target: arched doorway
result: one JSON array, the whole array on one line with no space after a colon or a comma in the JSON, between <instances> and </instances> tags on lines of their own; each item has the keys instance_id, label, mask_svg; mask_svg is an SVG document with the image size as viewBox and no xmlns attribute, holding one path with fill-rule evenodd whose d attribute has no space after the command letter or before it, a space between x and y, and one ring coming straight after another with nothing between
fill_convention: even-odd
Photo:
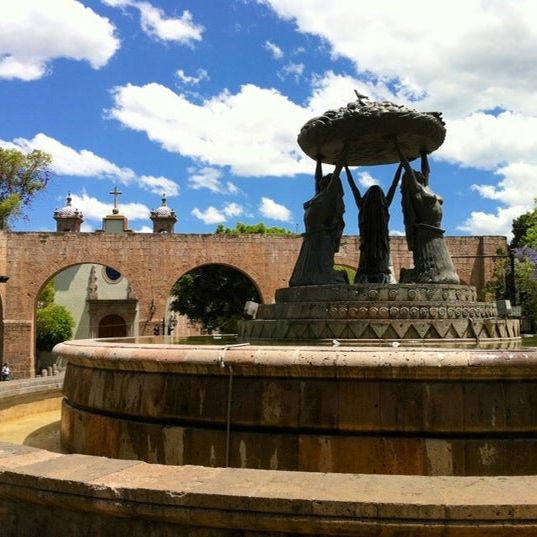
<instances>
[{"instance_id":1,"label":"arched doorway","mask_svg":"<svg viewBox=\"0 0 537 537\"><path fill-rule=\"evenodd\" d=\"M98 328L98 338L108 338L127 337L127 326L125 320L120 316L116 314L109 314L102 318L99 323Z\"/></svg>"},{"instance_id":2,"label":"arched doorway","mask_svg":"<svg viewBox=\"0 0 537 537\"><path fill-rule=\"evenodd\" d=\"M66 267L51 276L41 289L35 303L36 333L35 341L36 357L35 365L37 372L55 362L56 356L51 350L54 344L64 339L83 339L101 337L113 337L136 336L138 332L138 300L127 278L114 267L93 263L83 263ZM69 336L52 341L46 337L46 332L51 333L55 338L58 332L49 322L55 321L56 325L60 322L59 313L61 307L73 320L72 330ZM109 314L120 318L105 322L101 331L101 322Z\"/></svg>"}]
</instances>

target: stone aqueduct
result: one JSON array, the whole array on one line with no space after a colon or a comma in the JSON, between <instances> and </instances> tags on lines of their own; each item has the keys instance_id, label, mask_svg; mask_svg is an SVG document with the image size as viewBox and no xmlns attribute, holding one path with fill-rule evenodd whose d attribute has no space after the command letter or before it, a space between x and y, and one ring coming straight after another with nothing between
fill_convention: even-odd
<instances>
[{"instance_id":1,"label":"stone aqueduct","mask_svg":"<svg viewBox=\"0 0 537 537\"><path fill-rule=\"evenodd\" d=\"M9 276L8 282L0 285L0 330L2 359L10 363L16 377L25 377L34 375L35 336L34 332L36 301L40 291L49 279L69 266L85 263L92 263L110 266L119 271L128 279L138 300L140 334L152 334L154 325L165 315L166 302L173 284L182 275L198 266L214 263L231 266L247 275L256 285L264 303L272 302L276 288L286 287L300 247L301 238L296 236L202 234L136 234L45 232L0 232L0 274ZM497 249L506 246L506 237L483 236L479 237L447 237L447 243L462 281L481 289L491 274ZM345 236L335 262L341 265L356 267L359 253L359 240L352 236ZM412 266L411 257L403 237L392 237L391 242L395 275L403 267Z\"/></svg>"}]
</instances>

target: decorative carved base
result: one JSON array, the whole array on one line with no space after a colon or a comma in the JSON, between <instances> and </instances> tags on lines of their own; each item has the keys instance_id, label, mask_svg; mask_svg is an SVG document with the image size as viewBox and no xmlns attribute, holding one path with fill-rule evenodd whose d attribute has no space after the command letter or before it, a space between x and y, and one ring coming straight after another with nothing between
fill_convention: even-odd
<instances>
[{"instance_id":1,"label":"decorative carved base","mask_svg":"<svg viewBox=\"0 0 537 537\"><path fill-rule=\"evenodd\" d=\"M495 304L477 302L475 288L463 285L405 284L388 285L384 284L357 284L355 285L309 286L277 290L275 304L266 304L259 307L256 320L242 322L240 332L241 337L249 339L302 340L369 340L373 341L392 340L463 340L518 339L520 335L518 320L499 319Z\"/></svg>"}]
</instances>

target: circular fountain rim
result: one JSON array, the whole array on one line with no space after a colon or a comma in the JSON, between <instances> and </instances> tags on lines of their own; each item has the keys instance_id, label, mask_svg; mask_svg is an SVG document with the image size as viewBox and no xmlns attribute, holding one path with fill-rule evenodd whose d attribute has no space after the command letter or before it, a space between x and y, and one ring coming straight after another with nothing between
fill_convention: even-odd
<instances>
[{"instance_id":1,"label":"circular fountain rim","mask_svg":"<svg viewBox=\"0 0 537 537\"><path fill-rule=\"evenodd\" d=\"M132 343L130 337L124 340L73 340L58 344L53 350L68 362L87 367L155 372L184 373L190 371L204 371L214 374L226 374L224 365L232 365L236 374L250 374L262 371L277 376L334 376L334 369L344 376L437 378L442 377L496 378L500 375L510 378L537 378L537 347L510 349L449 348L429 347L356 346L270 345L183 345L159 343Z\"/></svg>"}]
</instances>

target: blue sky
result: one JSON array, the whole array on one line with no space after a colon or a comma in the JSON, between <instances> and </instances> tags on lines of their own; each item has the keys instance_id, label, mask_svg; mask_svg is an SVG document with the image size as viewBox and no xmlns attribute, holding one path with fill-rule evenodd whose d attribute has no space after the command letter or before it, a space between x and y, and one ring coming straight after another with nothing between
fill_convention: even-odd
<instances>
[{"instance_id":1,"label":"blue sky","mask_svg":"<svg viewBox=\"0 0 537 537\"><path fill-rule=\"evenodd\" d=\"M431 158L431 187L445 199L444 226L449 234L509 234L512 218L532 208L537 194L537 2L517 0L456 0L451 2L336 0L150 0L21 0L0 2L0 145L27 151L37 147L53 154L54 177L46 191L38 195L26 216L15 223L15 230L54 230L53 210L64 205L68 190L85 217L84 231L100 229L102 216L111 212L112 198L107 194L116 184L123 193L118 203L134 231L150 230L149 210L159 206L162 192L179 217L176 232L211 233L219 222L231 227L238 221L282 226L302 232L303 204L313 193L314 162L300 152L295 139L302 125L310 118L354 100L354 88L376 100L390 100L423 111L442 111L447 123L447 141ZM363 189L376 182L388 189L396 165L354 169L354 175ZM347 187L345 233L357 234L356 208ZM392 204L391 232L403 232L399 193Z\"/></svg>"}]
</instances>

